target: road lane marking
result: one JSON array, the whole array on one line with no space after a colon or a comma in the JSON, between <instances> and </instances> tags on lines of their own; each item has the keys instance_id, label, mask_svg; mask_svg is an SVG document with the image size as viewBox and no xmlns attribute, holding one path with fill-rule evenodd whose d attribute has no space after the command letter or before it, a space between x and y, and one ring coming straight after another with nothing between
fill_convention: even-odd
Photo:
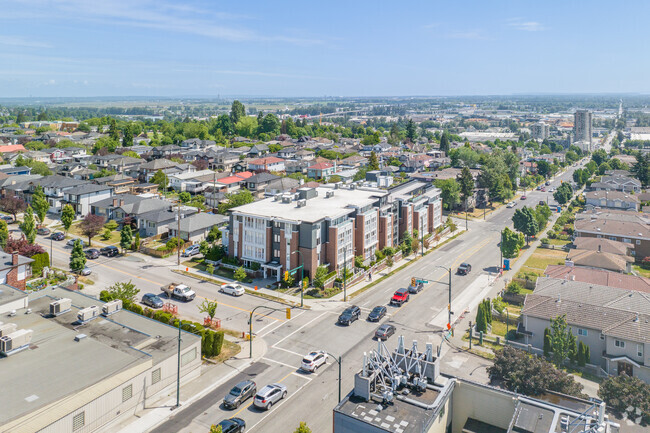
<instances>
[{"instance_id":1,"label":"road lane marking","mask_svg":"<svg viewBox=\"0 0 650 433\"><path fill-rule=\"evenodd\" d=\"M263 360L275 363L295 370L297 367L294 366L286 363L282 362L266 357L262 357Z\"/></svg>"},{"instance_id":2,"label":"road lane marking","mask_svg":"<svg viewBox=\"0 0 650 433\"><path fill-rule=\"evenodd\" d=\"M279 344L299 331L303 328L327 314L329 313L325 312L320 315L301 326L294 331L289 334L281 339L273 345L270 347L274 348Z\"/></svg>"},{"instance_id":3,"label":"road lane marking","mask_svg":"<svg viewBox=\"0 0 650 433\"><path fill-rule=\"evenodd\" d=\"M296 355L302 358L304 355L290 350L279 347L270 346L274 349L285 351L285 352Z\"/></svg>"}]
</instances>

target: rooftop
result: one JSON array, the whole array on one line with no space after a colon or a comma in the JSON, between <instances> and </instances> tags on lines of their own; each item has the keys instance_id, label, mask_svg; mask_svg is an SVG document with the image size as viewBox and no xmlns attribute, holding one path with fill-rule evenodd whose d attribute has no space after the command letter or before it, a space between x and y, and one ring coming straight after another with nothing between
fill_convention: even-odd
<instances>
[{"instance_id":1,"label":"rooftop","mask_svg":"<svg viewBox=\"0 0 650 433\"><path fill-rule=\"evenodd\" d=\"M630 275L598 269L591 269L579 267L560 265L548 265L545 271L545 276L557 279L577 281L596 285L607 286L627 290L633 290L650 293L650 279L645 277Z\"/></svg>"}]
</instances>

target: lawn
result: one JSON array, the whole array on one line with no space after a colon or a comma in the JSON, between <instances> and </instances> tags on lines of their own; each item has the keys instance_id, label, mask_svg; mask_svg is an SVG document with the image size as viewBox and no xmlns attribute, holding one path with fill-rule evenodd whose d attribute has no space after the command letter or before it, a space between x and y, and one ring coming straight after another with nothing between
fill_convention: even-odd
<instances>
[{"instance_id":1,"label":"lawn","mask_svg":"<svg viewBox=\"0 0 650 433\"><path fill-rule=\"evenodd\" d=\"M641 276L645 277L650 278L650 269L647 269L639 265L633 265L633 270L639 274Z\"/></svg>"},{"instance_id":2,"label":"lawn","mask_svg":"<svg viewBox=\"0 0 650 433\"><path fill-rule=\"evenodd\" d=\"M220 354L212 359L212 360L220 363L225 361L237 355L241 350L241 345L231 342L224 338L222 349Z\"/></svg>"},{"instance_id":3,"label":"lawn","mask_svg":"<svg viewBox=\"0 0 650 433\"><path fill-rule=\"evenodd\" d=\"M567 245L571 243L572 242L567 240L553 239L549 239L549 243L552 245L562 246Z\"/></svg>"},{"instance_id":4,"label":"lawn","mask_svg":"<svg viewBox=\"0 0 650 433\"><path fill-rule=\"evenodd\" d=\"M92 237L92 241L97 241L109 245L118 245L120 242L120 231L111 231L111 238L107 240L102 239L103 229L98 236ZM76 236L86 241L88 237L82 234L80 226L80 222L79 222L72 225L69 230L68 234Z\"/></svg>"},{"instance_id":5,"label":"lawn","mask_svg":"<svg viewBox=\"0 0 650 433\"><path fill-rule=\"evenodd\" d=\"M557 264L564 264L567 253L563 251L547 249L542 248L538 248L523 265L521 271L526 272L533 272L539 275L541 275L548 265Z\"/></svg>"}]
</instances>

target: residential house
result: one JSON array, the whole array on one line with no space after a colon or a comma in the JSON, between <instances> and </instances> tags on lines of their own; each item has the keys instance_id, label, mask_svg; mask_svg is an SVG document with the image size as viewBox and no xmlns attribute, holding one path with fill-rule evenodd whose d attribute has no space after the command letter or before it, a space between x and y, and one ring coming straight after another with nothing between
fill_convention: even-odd
<instances>
[{"instance_id":1,"label":"residential house","mask_svg":"<svg viewBox=\"0 0 650 433\"><path fill-rule=\"evenodd\" d=\"M34 180L29 183L29 190L24 192L25 198L28 203L31 203L31 198L37 186L41 186L50 206L48 211L51 213L60 213L65 200L64 195L66 191L78 186L89 184L87 181L77 180L68 177L57 175L51 175Z\"/></svg>"},{"instance_id":2,"label":"residential house","mask_svg":"<svg viewBox=\"0 0 650 433\"><path fill-rule=\"evenodd\" d=\"M615 254L607 252L590 250L573 249L568 252L566 261L574 266L581 266L590 268L601 269L617 272L626 273L631 273L631 266L634 261L633 257Z\"/></svg>"},{"instance_id":3,"label":"residential house","mask_svg":"<svg viewBox=\"0 0 650 433\"><path fill-rule=\"evenodd\" d=\"M122 194L119 196L104 200L95 203L90 207L93 214L105 215L109 219L113 219L120 223L129 223L134 222L137 224L141 215L150 212L163 209L168 209L173 205L170 201L161 198L136 196L129 194Z\"/></svg>"},{"instance_id":4,"label":"residential house","mask_svg":"<svg viewBox=\"0 0 650 433\"><path fill-rule=\"evenodd\" d=\"M28 150L21 144L13 144L9 145L0 145L0 155L2 155L14 152L25 152Z\"/></svg>"},{"instance_id":5,"label":"residential house","mask_svg":"<svg viewBox=\"0 0 650 433\"><path fill-rule=\"evenodd\" d=\"M618 191L640 193L642 185L639 180L628 176L614 175L610 176L602 176L600 182L595 182L590 185L590 189L597 191L607 190L612 191Z\"/></svg>"},{"instance_id":6,"label":"residential house","mask_svg":"<svg viewBox=\"0 0 650 433\"><path fill-rule=\"evenodd\" d=\"M269 149L267 145L263 143L260 143L253 145L248 153L249 156L258 158L268 153L269 153Z\"/></svg>"},{"instance_id":7,"label":"residential house","mask_svg":"<svg viewBox=\"0 0 650 433\"><path fill-rule=\"evenodd\" d=\"M216 146L216 142L212 140L202 140L198 138L190 138L192 139L187 139L181 142L180 145L181 148L192 149L204 149L209 147Z\"/></svg>"},{"instance_id":8,"label":"residential house","mask_svg":"<svg viewBox=\"0 0 650 433\"><path fill-rule=\"evenodd\" d=\"M187 242L198 243L206 239L213 227L223 227L227 225L229 218L223 215L202 212L186 216L180 220L180 235L178 234L179 226L177 221L173 222L168 225L169 237L178 237Z\"/></svg>"},{"instance_id":9,"label":"residential house","mask_svg":"<svg viewBox=\"0 0 650 433\"><path fill-rule=\"evenodd\" d=\"M315 154L312 150L303 149L296 152L295 156L297 160L304 160L309 161L314 159L315 158Z\"/></svg>"},{"instance_id":10,"label":"residential house","mask_svg":"<svg viewBox=\"0 0 650 433\"><path fill-rule=\"evenodd\" d=\"M29 193L30 183L35 180L42 178L44 176L38 175L16 175L8 176L3 174L0 178L0 191L2 197L18 197L24 200L25 198L25 192Z\"/></svg>"},{"instance_id":11,"label":"residential house","mask_svg":"<svg viewBox=\"0 0 650 433\"><path fill-rule=\"evenodd\" d=\"M172 144L170 145L166 145L153 147L152 152L152 157L155 159L162 158L178 154L184 149L182 147Z\"/></svg>"},{"instance_id":12,"label":"residential house","mask_svg":"<svg viewBox=\"0 0 650 433\"><path fill-rule=\"evenodd\" d=\"M281 179L281 177L267 172L263 172L254 175L250 177L246 180L246 188L250 191L255 195L261 196L266 186L271 182L276 180Z\"/></svg>"},{"instance_id":13,"label":"residential house","mask_svg":"<svg viewBox=\"0 0 650 433\"><path fill-rule=\"evenodd\" d=\"M307 177L315 179L326 179L331 175L335 174L336 170L335 165L329 162L322 162L309 166L307 169Z\"/></svg>"},{"instance_id":14,"label":"residential house","mask_svg":"<svg viewBox=\"0 0 650 433\"><path fill-rule=\"evenodd\" d=\"M76 215L84 216L91 213L91 205L96 202L110 198L113 194L113 187L108 185L88 184L83 184L65 190L63 200L65 204L69 204L74 208Z\"/></svg>"},{"instance_id":15,"label":"residential house","mask_svg":"<svg viewBox=\"0 0 650 433\"><path fill-rule=\"evenodd\" d=\"M91 204L91 213L97 215L103 216L107 220L118 219L115 215L116 210L121 207L125 207L124 209L131 210L134 205L138 203L150 199L148 198L126 193L127 194L120 194L119 197L115 196L114 197L95 202ZM124 217L124 212L123 210L119 216ZM170 202L166 202L165 206L169 206Z\"/></svg>"},{"instance_id":16,"label":"residential house","mask_svg":"<svg viewBox=\"0 0 650 433\"><path fill-rule=\"evenodd\" d=\"M633 247L631 244L618 241L614 241L603 238L599 238L577 237L573 242L574 248L581 250L587 250L596 251L626 256L631 256L631 251Z\"/></svg>"},{"instance_id":17,"label":"residential house","mask_svg":"<svg viewBox=\"0 0 650 433\"><path fill-rule=\"evenodd\" d=\"M638 211L639 205L640 203L638 197L632 194L614 190L601 190L597 191L592 191L585 193L587 210L589 206L596 207Z\"/></svg>"},{"instance_id":18,"label":"residential house","mask_svg":"<svg viewBox=\"0 0 650 433\"><path fill-rule=\"evenodd\" d=\"M180 211L169 205L167 207L142 213L137 216L137 226L141 237L149 237L168 233L169 228L168 226L172 223L178 221L178 216L180 215L181 220L197 212L197 209L193 207L181 207Z\"/></svg>"},{"instance_id":19,"label":"residential house","mask_svg":"<svg viewBox=\"0 0 650 433\"><path fill-rule=\"evenodd\" d=\"M417 160L407 160L400 165L400 170L401 172L410 173L414 173L420 171L425 170L426 168L425 164L421 161Z\"/></svg>"},{"instance_id":20,"label":"residential house","mask_svg":"<svg viewBox=\"0 0 650 433\"><path fill-rule=\"evenodd\" d=\"M341 162L342 165L346 165L353 168L358 168L365 167L368 163L368 158L358 155L354 155L349 157L342 159Z\"/></svg>"},{"instance_id":21,"label":"residential house","mask_svg":"<svg viewBox=\"0 0 650 433\"><path fill-rule=\"evenodd\" d=\"M297 161L287 161L285 164L285 173L290 174L297 173L306 174L308 167L312 165L312 160L299 160Z\"/></svg>"},{"instance_id":22,"label":"residential house","mask_svg":"<svg viewBox=\"0 0 650 433\"><path fill-rule=\"evenodd\" d=\"M214 168L220 171L226 172L230 172L234 164L240 162L239 154L227 150L218 152L218 154L214 156Z\"/></svg>"},{"instance_id":23,"label":"residential house","mask_svg":"<svg viewBox=\"0 0 650 433\"><path fill-rule=\"evenodd\" d=\"M527 295L521 313L521 322L519 330L525 337L525 344L530 345L539 353L543 350L544 330L551 327L551 320L563 315L576 339L589 347L591 356L591 364L596 365L610 375L619 375L624 373L650 383L650 298L647 293L634 290L628 290L582 282L544 277L538 277L534 292Z\"/></svg>"},{"instance_id":24,"label":"residential house","mask_svg":"<svg viewBox=\"0 0 650 433\"><path fill-rule=\"evenodd\" d=\"M146 163L141 164L139 167L139 177L140 181L146 181L148 182L155 173L161 170L178 167L179 164L175 162L168 159L156 159Z\"/></svg>"},{"instance_id":25,"label":"residential house","mask_svg":"<svg viewBox=\"0 0 650 433\"><path fill-rule=\"evenodd\" d=\"M0 173L2 173L8 176L25 175L30 175L32 170L31 167L27 166L21 166L13 167L7 164L4 164L0 169Z\"/></svg>"},{"instance_id":26,"label":"residential house","mask_svg":"<svg viewBox=\"0 0 650 433\"><path fill-rule=\"evenodd\" d=\"M284 177L272 181L267 184L264 189L264 195L267 197L274 196L280 193L284 193L300 186L300 181L293 179L289 177Z\"/></svg>"},{"instance_id":27,"label":"residential house","mask_svg":"<svg viewBox=\"0 0 650 433\"><path fill-rule=\"evenodd\" d=\"M277 156L284 159L292 159L296 157L296 154L298 150L295 146L288 146L290 147L285 147L281 149L277 152Z\"/></svg>"},{"instance_id":28,"label":"residential house","mask_svg":"<svg viewBox=\"0 0 650 433\"><path fill-rule=\"evenodd\" d=\"M206 169L204 170L186 173L172 174L169 178L171 188L179 192L189 192L193 194L197 194L203 192L207 187L209 182L213 182L216 177L216 175L214 171ZM202 180L197 178L202 178L207 176L207 181Z\"/></svg>"},{"instance_id":29,"label":"residential house","mask_svg":"<svg viewBox=\"0 0 650 433\"><path fill-rule=\"evenodd\" d=\"M636 290L650 294L650 278L598 269L561 265L548 265L543 276L559 279L575 281L630 290Z\"/></svg>"},{"instance_id":30,"label":"residential house","mask_svg":"<svg viewBox=\"0 0 650 433\"><path fill-rule=\"evenodd\" d=\"M260 172L261 171L270 171L281 172L285 170L285 162L283 159L276 157L263 157L265 158L260 158L249 161L247 166L247 170Z\"/></svg>"},{"instance_id":31,"label":"residential house","mask_svg":"<svg viewBox=\"0 0 650 433\"><path fill-rule=\"evenodd\" d=\"M26 287L26 282L32 275L31 263L35 261L30 258L20 255L16 252L11 253L11 254L0 251L0 284L10 286L24 291ZM4 292L4 290L0 290L0 292Z\"/></svg>"},{"instance_id":32,"label":"residential house","mask_svg":"<svg viewBox=\"0 0 650 433\"><path fill-rule=\"evenodd\" d=\"M108 176L94 179L93 178L93 182L99 185L105 185L113 187L113 194L116 195L129 193L132 191L132 187L136 184L136 179L126 175L122 174L116 174Z\"/></svg>"}]
</instances>

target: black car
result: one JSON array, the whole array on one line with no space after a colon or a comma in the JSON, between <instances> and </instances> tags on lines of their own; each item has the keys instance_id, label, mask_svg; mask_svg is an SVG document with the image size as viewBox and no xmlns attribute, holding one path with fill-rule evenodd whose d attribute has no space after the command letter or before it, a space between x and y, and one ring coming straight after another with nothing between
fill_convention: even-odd
<instances>
[{"instance_id":1,"label":"black car","mask_svg":"<svg viewBox=\"0 0 650 433\"><path fill-rule=\"evenodd\" d=\"M51 239L57 241L61 241L65 239L65 234L62 232L55 232L51 234Z\"/></svg>"},{"instance_id":2,"label":"black car","mask_svg":"<svg viewBox=\"0 0 650 433\"><path fill-rule=\"evenodd\" d=\"M155 309L163 307L164 303L160 297L152 293L148 293L144 295L143 294L142 303L150 307Z\"/></svg>"},{"instance_id":3,"label":"black car","mask_svg":"<svg viewBox=\"0 0 650 433\"><path fill-rule=\"evenodd\" d=\"M372 322L377 322L386 315L388 309L384 306L375 306L368 316L368 320Z\"/></svg>"},{"instance_id":4,"label":"black car","mask_svg":"<svg viewBox=\"0 0 650 433\"><path fill-rule=\"evenodd\" d=\"M237 384L231 389L229 393L224 399L223 403L225 408L236 409L246 400L255 396L257 392L257 388L255 382L250 380L246 380L241 382Z\"/></svg>"},{"instance_id":5,"label":"black car","mask_svg":"<svg viewBox=\"0 0 650 433\"><path fill-rule=\"evenodd\" d=\"M470 264L466 263L461 263L461 264L458 269L457 272L459 275L466 275L470 273L472 268Z\"/></svg>"},{"instance_id":6,"label":"black car","mask_svg":"<svg viewBox=\"0 0 650 433\"><path fill-rule=\"evenodd\" d=\"M100 253L108 257L113 257L119 254L119 250L117 247L113 246L108 246L100 249Z\"/></svg>"},{"instance_id":7,"label":"black car","mask_svg":"<svg viewBox=\"0 0 650 433\"><path fill-rule=\"evenodd\" d=\"M227 419L222 421L217 425L221 427L222 433L243 433L245 429L246 425L245 421L241 418L233 417L234 418Z\"/></svg>"},{"instance_id":8,"label":"black car","mask_svg":"<svg viewBox=\"0 0 650 433\"><path fill-rule=\"evenodd\" d=\"M357 306L351 306L342 312L338 319L338 323L344 325L350 325L354 321L359 319L361 312L360 308Z\"/></svg>"},{"instance_id":9,"label":"black car","mask_svg":"<svg viewBox=\"0 0 650 433\"><path fill-rule=\"evenodd\" d=\"M50 234L51 232L48 228L44 227L42 227L37 229L37 234L42 236L46 236Z\"/></svg>"},{"instance_id":10,"label":"black car","mask_svg":"<svg viewBox=\"0 0 650 433\"><path fill-rule=\"evenodd\" d=\"M100 255L100 254L99 250L92 248L85 251L86 258L91 259L97 259Z\"/></svg>"},{"instance_id":11,"label":"black car","mask_svg":"<svg viewBox=\"0 0 650 433\"><path fill-rule=\"evenodd\" d=\"M383 324L376 330L375 334L375 338L376 338L380 340L386 340L395 333L396 329L393 325L387 324Z\"/></svg>"}]
</instances>

